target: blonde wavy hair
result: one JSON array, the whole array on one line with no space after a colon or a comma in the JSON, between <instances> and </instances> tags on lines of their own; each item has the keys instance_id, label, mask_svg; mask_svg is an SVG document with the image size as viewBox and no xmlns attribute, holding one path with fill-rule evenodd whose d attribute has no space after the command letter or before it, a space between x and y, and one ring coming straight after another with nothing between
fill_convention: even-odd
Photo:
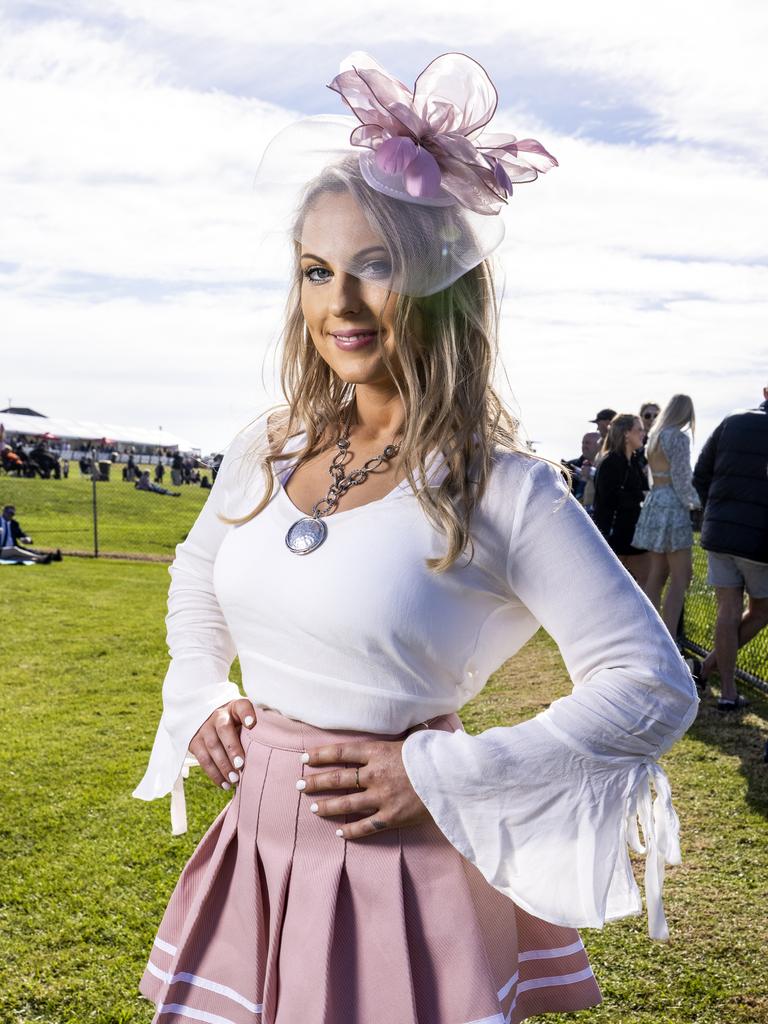
<instances>
[{"instance_id":1,"label":"blonde wavy hair","mask_svg":"<svg viewBox=\"0 0 768 1024\"><path fill-rule=\"evenodd\" d=\"M672 427L682 430L688 428L693 438L695 427L695 414L693 402L690 396L683 394L675 394L662 409L649 432L646 447L646 452L649 457L659 444L661 430Z\"/></svg>"},{"instance_id":2,"label":"blonde wavy hair","mask_svg":"<svg viewBox=\"0 0 768 1024\"><path fill-rule=\"evenodd\" d=\"M404 432L399 443L406 478L430 522L446 537L447 547L442 557L426 559L427 567L436 572L447 571L470 544L471 517L485 491L496 450L536 457L520 439L518 422L504 406L491 384L498 353L498 309L491 268L485 259L449 286L423 299L398 294L393 319L399 375L382 345L381 357L394 378L405 411ZM273 495L275 464L290 458L298 464L336 445L345 413L354 396L354 386L343 381L320 356L308 334L301 307L300 243L294 245L293 278L287 302L282 337L281 385L287 404L276 407L268 416L268 448L253 449L246 454L261 463L266 490L256 508L240 518L219 517L225 522L240 525L259 515ZM406 204L373 191L361 177L357 157L325 169L306 189L293 226L293 239L301 239L303 222L316 201L325 194L349 192L385 242L396 275L407 281L409 264L426 257L439 261L445 238L467 229L454 209ZM439 452L447 471L438 486L428 486L427 461L433 451ZM288 439L305 432L302 446L288 455L283 453Z\"/></svg>"}]
</instances>

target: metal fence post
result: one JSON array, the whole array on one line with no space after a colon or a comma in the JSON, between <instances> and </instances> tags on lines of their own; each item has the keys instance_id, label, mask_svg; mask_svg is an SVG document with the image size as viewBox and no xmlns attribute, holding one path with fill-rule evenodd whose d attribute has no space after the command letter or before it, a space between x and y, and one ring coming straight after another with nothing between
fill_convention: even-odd
<instances>
[{"instance_id":1,"label":"metal fence post","mask_svg":"<svg viewBox=\"0 0 768 1024\"><path fill-rule=\"evenodd\" d=\"M99 473L98 464L94 458L91 468L92 489L93 524L94 540L94 557L98 558L99 554L98 541L98 525L97 502L97 473Z\"/></svg>"}]
</instances>

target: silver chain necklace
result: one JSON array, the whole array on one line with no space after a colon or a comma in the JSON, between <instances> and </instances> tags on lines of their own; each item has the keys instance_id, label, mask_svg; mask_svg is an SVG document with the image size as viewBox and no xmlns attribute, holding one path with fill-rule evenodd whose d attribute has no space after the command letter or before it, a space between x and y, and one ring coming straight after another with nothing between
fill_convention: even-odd
<instances>
[{"instance_id":1,"label":"silver chain necklace","mask_svg":"<svg viewBox=\"0 0 768 1024\"><path fill-rule=\"evenodd\" d=\"M338 449L328 470L334 481L325 496L313 505L312 516L303 517L291 525L285 537L285 542L290 551L299 555L305 555L317 549L327 537L327 526L324 519L335 511L341 498L351 487L364 483L370 472L396 456L401 446L396 442L386 446L381 454L370 459L362 466L345 475L343 465L348 452L350 442L348 437L351 414L351 409L344 426L342 435L336 443Z\"/></svg>"}]
</instances>

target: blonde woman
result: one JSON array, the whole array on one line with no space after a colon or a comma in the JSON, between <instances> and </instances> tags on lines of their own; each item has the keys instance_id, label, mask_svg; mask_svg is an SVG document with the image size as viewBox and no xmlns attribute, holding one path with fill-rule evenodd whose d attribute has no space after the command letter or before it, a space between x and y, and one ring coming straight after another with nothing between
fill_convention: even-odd
<instances>
[{"instance_id":1,"label":"blonde woman","mask_svg":"<svg viewBox=\"0 0 768 1024\"><path fill-rule=\"evenodd\" d=\"M512 184L553 163L539 144L493 135L494 148L484 155L477 133L493 113L495 92L483 69L462 54L444 55L421 74L413 94L363 54L354 54L333 83L361 122L352 137L362 145L320 172L305 189L293 231L293 276L284 335L282 374L286 405L241 433L227 453L207 503L171 566L168 626L172 660L163 689L164 710L149 768L135 795L150 800L171 790L189 747L212 782L233 795L190 859L169 901L140 987L164 1024L201 1020L270 1024L344 1024L507 1021L594 1005L601 998L576 928L639 912L639 897L626 851L626 813L640 811L650 854L647 891L651 935L666 937L660 889L663 863L678 860L676 817L657 756L683 733L695 714L695 690L677 651L642 594L620 568L555 468L529 454L492 387L497 316L483 220L493 225ZM468 737L456 713L543 623L558 641L579 691L529 722ZM305 147L285 143L293 164L316 149L325 121L311 120ZM226 677L237 653L246 696ZM649 777L663 797L650 812Z\"/></svg>"},{"instance_id":2,"label":"blonde woman","mask_svg":"<svg viewBox=\"0 0 768 1024\"><path fill-rule=\"evenodd\" d=\"M691 581L693 535L690 516L690 508L699 507L699 501L692 483L691 442L695 426L695 413L691 398L684 394L676 394L669 401L656 420L648 436L646 455L652 480L652 489L642 508L632 543L649 551L650 567L644 589L655 608L661 610L662 618L672 637L676 635L686 591ZM660 608L663 588L668 577L669 582L663 604Z\"/></svg>"},{"instance_id":3,"label":"blonde woman","mask_svg":"<svg viewBox=\"0 0 768 1024\"><path fill-rule=\"evenodd\" d=\"M594 522L618 558L641 587L645 585L648 568L647 552L633 543L633 535L648 485L644 464L638 456L644 442L644 430L642 422L638 416L626 413L614 415L604 439L595 480Z\"/></svg>"}]
</instances>

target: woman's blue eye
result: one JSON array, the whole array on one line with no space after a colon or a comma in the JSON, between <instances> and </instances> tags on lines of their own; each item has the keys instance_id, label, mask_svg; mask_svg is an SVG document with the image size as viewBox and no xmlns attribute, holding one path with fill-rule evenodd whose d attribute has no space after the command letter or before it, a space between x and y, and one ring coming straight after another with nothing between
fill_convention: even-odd
<instances>
[{"instance_id":1,"label":"woman's blue eye","mask_svg":"<svg viewBox=\"0 0 768 1024\"><path fill-rule=\"evenodd\" d=\"M389 278L392 273L391 263L387 260L381 259L379 260L372 260L359 267L350 267L348 272L361 280L380 280ZM332 272L326 268L318 265L314 265L302 270L303 278L314 284L325 283L333 276Z\"/></svg>"},{"instance_id":2,"label":"woman's blue eye","mask_svg":"<svg viewBox=\"0 0 768 1024\"><path fill-rule=\"evenodd\" d=\"M312 266L303 270L303 274L304 278L313 283L317 284L326 281L330 275L330 271L323 267L317 266ZM323 275L329 275L327 276L318 276L318 274Z\"/></svg>"},{"instance_id":3,"label":"woman's blue eye","mask_svg":"<svg viewBox=\"0 0 768 1024\"><path fill-rule=\"evenodd\" d=\"M374 278L379 279L391 276L392 268L389 260L374 260L366 263L362 269L360 276L366 278Z\"/></svg>"}]
</instances>

